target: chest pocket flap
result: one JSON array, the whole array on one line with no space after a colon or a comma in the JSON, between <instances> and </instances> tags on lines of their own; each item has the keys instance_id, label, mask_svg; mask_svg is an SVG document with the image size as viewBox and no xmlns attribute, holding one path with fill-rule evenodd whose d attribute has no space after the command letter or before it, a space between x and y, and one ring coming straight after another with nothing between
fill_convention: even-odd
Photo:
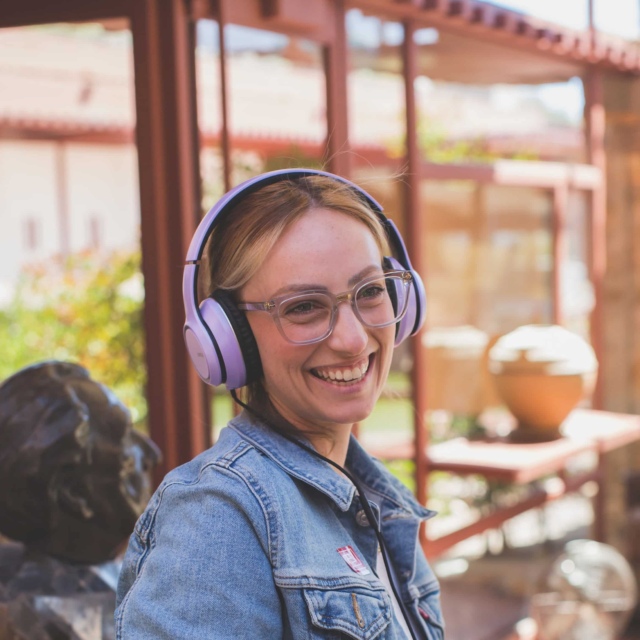
<instances>
[{"instance_id":1,"label":"chest pocket flap","mask_svg":"<svg viewBox=\"0 0 640 640\"><path fill-rule=\"evenodd\" d=\"M333 589L304 589L304 595L313 625L320 628L328 630L339 631L357 640L371 640L377 637L389 624L391 620L391 603L383 589L379 590L352 587L348 589L337 590Z\"/></svg>"}]
</instances>

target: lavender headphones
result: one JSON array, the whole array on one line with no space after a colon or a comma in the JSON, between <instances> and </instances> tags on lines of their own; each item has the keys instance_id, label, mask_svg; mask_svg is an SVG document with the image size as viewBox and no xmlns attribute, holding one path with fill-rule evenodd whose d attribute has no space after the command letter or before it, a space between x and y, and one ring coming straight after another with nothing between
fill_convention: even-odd
<instances>
[{"instance_id":1,"label":"lavender headphones","mask_svg":"<svg viewBox=\"0 0 640 640\"><path fill-rule=\"evenodd\" d=\"M224 383L229 390L238 388L258 379L262 371L258 347L245 314L236 307L234 301L227 292L219 290L198 304L197 281L201 258L207 241L214 229L218 218L232 212L233 208L246 196L263 187L277 182L313 176L325 176L347 185L374 211L384 226L395 257L385 257L385 263L389 268L409 270L413 277L407 311L397 325L395 342L396 346L409 336L415 334L421 327L425 319L426 297L424 286L420 277L412 268L402 237L393 222L385 217L379 204L369 194L353 183L337 175L312 169L285 169L262 174L246 181L226 193L202 219L189 246L183 277L183 295L186 317L184 336L189 355L202 381L215 386Z\"/></svg>"}]
</instances>

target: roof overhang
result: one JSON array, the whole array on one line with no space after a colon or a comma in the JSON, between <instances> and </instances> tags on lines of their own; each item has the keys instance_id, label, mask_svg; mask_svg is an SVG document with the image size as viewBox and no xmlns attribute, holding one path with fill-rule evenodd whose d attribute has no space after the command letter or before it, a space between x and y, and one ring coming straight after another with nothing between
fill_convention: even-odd
<instances>
[{"instance_id":1,"label":"roof overhang","mask_svg":"<svg viewBox=\"0 0 640 640\"><path fill-rule=\"evenodd\" d=\"M350 4L367 14L384 15L393 20L411 20L419 27L430 27L438 30L438 40L432 44L419 45L419 72L434 79L455 82L477 84L509 83L518 84L539 84L565 81L574 76L583 76L589 67L598 66L610 71L640 76L640 47L635 43L602 33L569 29L479 0L353 0ZM359 52L373 67L381 69L395 62L385 61L381 51L377 51L378 61L374 63L371 52Z\"/></svg>"}]
</instances>

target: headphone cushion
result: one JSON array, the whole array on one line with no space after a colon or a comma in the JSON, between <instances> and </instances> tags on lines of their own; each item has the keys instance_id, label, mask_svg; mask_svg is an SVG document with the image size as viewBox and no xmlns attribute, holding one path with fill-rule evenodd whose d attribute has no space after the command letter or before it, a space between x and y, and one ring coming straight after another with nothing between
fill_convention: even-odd
<instances>
[{"instance_id":1,"label":"headphone cushion","mask_svg":"<svg viewBox=\"0 0 640 640\"><path fill-rule=\"evenodd\" d=\"M407 305L407 310L404 316L396 325L396 329L395 346L397 346L420 328L422 321L418 316L419 312L419 287L423 287L422 282L414 271L410 270L414 279L409 290L409 299ZM384 268L391 269L404 270L405 268L397 259L391 256L386 256L383 261ZM397 292L390 292L390 296L394 305L394 309L397 309L399 296Z\"/></svg>"},{"instance_id":2,"label":"headphone cushion","mask_svg":"<svg viewBox=\"0 0 640 640\"><path fill-rule=\"evenodd\" d=\"M218 290L213 293L212 298L217 301L223 311L224 311L231 326L236 335L242 354L246 371L246 378L245 385L257 380L262 376L262 366L258 346L246 316L242 311L237 308L230 292L223 290Z\"/></svg>"}]
</instances>

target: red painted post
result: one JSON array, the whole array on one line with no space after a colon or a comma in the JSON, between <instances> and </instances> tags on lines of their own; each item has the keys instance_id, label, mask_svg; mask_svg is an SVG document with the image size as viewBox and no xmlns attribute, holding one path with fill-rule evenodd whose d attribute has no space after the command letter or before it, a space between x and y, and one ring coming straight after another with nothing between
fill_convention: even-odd
<instances>
[{"instance_id":1,"label":"red painted post","mask_svg":"<svg viewBox=\"0 0 640 640\"><path fill-rule=\"evenodd\" d=\"M324 48L324 62L327 87L327 137L325 147L325 162L329 171L348 178L351 172L350 146L348 132L347 84L348 62L348 51L345 18L345 5L344 0L335 0L331 4L331 9L333 13L334 37Z\"/></svg>"},{"instance_id":2,"label":"red painted post","mask_svg":"<svg viewBox=\"0 0 640 640\"><path fill-rule=\"evenodd\" d=\"M417 74L417 51L414 39L415 25L410 21L405 21L404 26L403 58L405 89L406 117L406 163L405 186L406 226L409 231L407 238L408 249L414 268L421 274L422 278L426 278L426 261L423 249L425 245L425 227L421 209L420 194L420 157L417 135L417 120L414 85ZM426 355L421 336L412 337L413 364L412 375L412 397L414 408L414 441L416 496L421 503L426 504L428 496L428 474L426 454L429 439L426 416L427 412L426 393L427 378L426 371Z\"/></svg>"},{"instance_id":3,"label":"red painted post","mask_svg":"<svg viewBox=\"0 0 640 640\"><path fill-rule=\"evenodd\" d=\"M226 20L225 15L225 3L221 1L217 3L217 16L219 40L219 61L221 122L220 141L223 163L223 181L225 193L232 188L232 163L228 105L229 100L225 29Z\"/></svg>"},{"instance_id":4,"label":"red painted post","mask_svg":"<svg viewBox=\"0 0 640 640\"><path fill-rule=\"evenodd\" d=\"M133 34L137 121L136 127L140 180L143 269L145 280L145 324L148 377L149 433L164 453L163 465L157 472L157 477L206 448L210 441L210 424L206 394L188 358L182 335L184 316L181 292L184 257L200 213L198 150L194 134L195 96L192 86L194 55L187 5L181 0L141 0L131 5L131 25Z\"/></svg>"},{"instance_id":5,"label":"red painted post","mask_svg":"<svg viewBox=\"0 0 640 640\"><path fill-rule=\"evenodd\" d=\"M604 343L603 312L603 284L606 267L606 165L605 138L606 116L603 101L603 81L601 69L590 67L585 82L585 107L586 139L589 162L600 170L602 178L600 184L591 191L590 249L589 254L590 275L594 289L595 304L591 316L591 341L600 365L600 371L604 370ZM603 408L603 386L599 375L593 398L594 408Z\"/></svg>"},{"instance_id":6,"label":"red painted post","mask_svg":"<svg viewBox=\"0 0 640 640\"><path fill-rule=\"evenodd\" d=\"M552 320L554 324L562 325L563 321L562 297L563 293L562 288L561 269L563 262L567 258L566 251L566 212L568 200L568 190L566 185L556 186L553 190L553 200L551 230L552 234L552 280L551 284L552 294Z\"/></svg>"}]
</instances>

